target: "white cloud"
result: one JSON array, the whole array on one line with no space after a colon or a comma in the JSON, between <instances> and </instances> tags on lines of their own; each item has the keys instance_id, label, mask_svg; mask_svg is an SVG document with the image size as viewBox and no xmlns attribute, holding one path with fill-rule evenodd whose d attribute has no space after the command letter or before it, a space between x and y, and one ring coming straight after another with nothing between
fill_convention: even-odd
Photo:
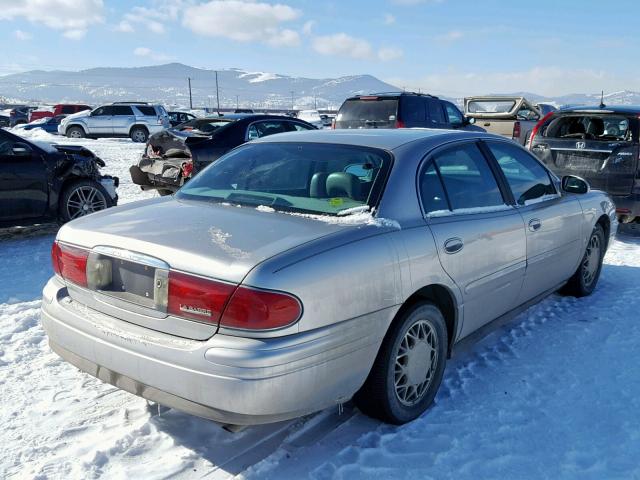
<instances>
[{"instance_id":1,"label":"white cloud","mask_svg":"<svg viewBox=\"0 0 640 480\"><path fill-rule=\"evenodd\" d=\"M24 18L33 23L42 24L50 28L63 31L65 37L73 39L81 38L91 25L103 22L104 5L102 0L0 0L0 20L12 20L16 18Z\"/></svg>"},{"instance_id":2,"label":"white cloud","mask_svg":"<svg viewBox=\"0 0 640 480\"><path fill-rule=\"evenodd\" d=\"M135 30L134 29L131 23L125 20L122 20L115 28L115 30L120 32L127 33L131 33Z\"/></svg>"},{"instance_id":3,"label":"white cloud","mask_svg":"<svg viewBox=\"0 0 640 480\"><path fill-rule=\"evenodd\" d=\"M305 35L309 35L311 34L314 27L315 27L316 23L314 20L310 20L306 22L305 22L303 26L302 31Z\"/></svg>"},{"instance_id":4,"label":"white cloud","mask_svg":"<svg viewBox=\"0 0 640 480\"><path fill-rule=\"evenodd\" d=\"M395 85L406 85L415 90L419 88L430 93L460 97L469 95L499 93L512 93L516 91L528 91L549 96L553 96L575 92L596 92L602 89L614 91L621 89L629 83L624 79L613 76L609 72L590 69L573 69L554 66L543 66L520 71L466 72L453 69L445 72L428 75L418 79L396 78L389 78L384 80Z\"/></svg>"},{"instance_id":5,"label":"white cloud","mask_svg":"<svg viewBox=\"0 0 640 480\"><path fill-rule=\"evenodd\" d=\"M183 18L183 25L199 35L226 38L240 42L260 42L276 46L297 46L300 42L299 35L295 31L280 28L282 24L300 18L301 12L287 5L237 0L214 0L207 3L186 7Z\"/></svg>"},{"instance_id":6,"label":"white cloud","mask_svg":"<svg viewBox=\"0 0 640 480\"><path fill-rule=\"evenodd\" d=\"M14 35L16 39L23 41L29 40L33 37L32 36L31 34L18 29L19 30L15 30Z\"/></svg>"},{"instance_id":7,"label":"white cloud","mask_svg":"<svg viewBox=\"0 0 640 480\"><path fill-rule=\"evenodd\" d=\"M392 3L397 5L408 6L412 6L425 3L441 3L445 0L392 0L391 4Z\"/></svg>"},{"instance_id":8,"label":"white cloud","mask_svg":"<svg viewBox=\"0 0 640 480\"><path fill-rule=\"evenodd\" d=\"M378 57L382 62L390 61L401 58L404 54L402 50L398 48L392 47L384 47L378 50Z\"/></svg>"},{"instance_id":9,"label":"white cloud","mask_svg":"<svg viewBox=\"0 0 640 480\"><path fill-rule=\"evenodd\" d=\"M452 43L463 38L465 36L464 33L458 30L453 30L441 35L440 35L436 37L436 40L441 43Z\"/></svg>"},{"instance_id":10,"label":"white cloud","mask_svg":"<svg viewBox=\"0 0 640 480\"><path fill-rule=\"evenodd\" d=\"M138 47L133 50L133 55L140 57L149 58L156 61L165 61L172 60L172 57L165 54L156 52L151 49L147 47Z\"/></svg>"},{"instance_id":11,"label":"white cloud","mask_svg":"<svg viewBox=\"0 0 640 480\"><path fill-rule=\"evenodd\" d=\"M350 36L344 33L339 33L330 35L316 37L313 41L313 49L320 54L328 56L339 56L348 57L356 59L369 59L373 57L373 50L369 42L365 40Z\"/></svg>"},{"instance_id":12,"label":"white cloud","mask_svg":"<svg viewBox=\"0 0 640 480\"><path fill-rule=\"evenodd\" d=\"M383 20L385 25L390 25L395 23L396 21L396 17L393 15L388 13L384 15L384 20Z\"/></svg>"}]
</instances>

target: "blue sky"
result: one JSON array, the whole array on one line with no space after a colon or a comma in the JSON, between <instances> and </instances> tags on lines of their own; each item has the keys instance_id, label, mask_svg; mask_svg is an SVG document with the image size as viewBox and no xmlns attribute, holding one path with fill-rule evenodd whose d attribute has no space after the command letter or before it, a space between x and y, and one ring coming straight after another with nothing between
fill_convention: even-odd
<instances>
[{"instance_id":1,"label":"blue sky","mask_svg":"<svg viewBox=\"0 0 640 480\"><path fill-rule=\"evenodd\" d=\"M262 0L172 0L0 0L0 74L35 69L76 70L100 66L141 66L175 61L202 68L233 68L319 78L368 73L399 86L453 96L473 93L529 91L550 95L578 92L640 90L636 47L640 44L638 24L640 1L622 0L607 3L595 0L537 0L533 2L502 0L399 0L352 1L284 0L273 2Z\"/></svg>"}]
</instances>

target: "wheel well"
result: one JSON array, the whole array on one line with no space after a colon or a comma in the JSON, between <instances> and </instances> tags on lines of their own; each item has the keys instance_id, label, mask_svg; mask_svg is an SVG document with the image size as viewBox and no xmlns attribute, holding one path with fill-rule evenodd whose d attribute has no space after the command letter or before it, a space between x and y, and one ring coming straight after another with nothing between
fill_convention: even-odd
<instances>
[{"instance_id":1,"label":"wheel well","mask_svg":"<svg viewBox=\"0 0 640 480\"><path fill-rule=\"evenodd\" d=\"M86 135L87 131L81 124L69 124L71 125L67 125L65 129L65 134L72 128L76 127L82 129L85 133Z\"/></svg>"},{"instance_id":2,"label":"wheel well","mask_svg":"<svg viewBox=\"0 0 640 480\"><path fill-rule=\"evenodd\" d=\"M409 308L419 301L428 301L434 303L441 311L444 317L447 329L448 341L447 355L450 356L457 328L457 313L455 297L446 287L436 284L423 287L411 295L404 303L395 318L400 318L405 310Z\"/></svg>"},{"instance_id":3,"label":"wheel well","mask_svg":"<svg viewBox=\"0 0 640 480\"><path fill-rule=\"evenodd\" d=\"M148 134L149 132L148 128L145 125L135 124L130 128L129 134L131 134L134 129L138 128L145 130Z\"/></svg>"},{"instance_id":4,"label":"wheel well","mask_svg":"<svg viewBox=\"0 0 640 480\"><path fill-rule=\"evenodd\" d=\"M597 220L596 224L599 224L603 229L605 236L605 246L608 247L608 243L610 238L610 228L611 230L610 220L608 216L607 215L603 215Z\"/></svg>"}]
</instances>

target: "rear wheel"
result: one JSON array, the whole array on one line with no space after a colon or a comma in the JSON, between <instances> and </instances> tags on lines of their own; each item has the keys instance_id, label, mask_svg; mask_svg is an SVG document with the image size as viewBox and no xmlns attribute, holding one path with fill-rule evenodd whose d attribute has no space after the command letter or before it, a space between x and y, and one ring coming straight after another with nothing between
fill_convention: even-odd
<instances>
[{"instance_id":1,"label":"rear wheel","mask_svg":"<svg viewBox=\"0 0 640 480\"><path fill-rule=\"evenodd\" d=\"M92 180L84 179L73 182L69 185L63 193L60 205L60 221L65 222L114 206L113 200L101 184Z\"/></svg>"},{"instance_id":2,"label":"rear wheel","mask_svg":"<svg viewBox=\"0 0 640 480\"><path fill-rule=\"evenodd\" d=\"M562 293L578 297L588 296L593 292L597 284L601 271L603 259L605 252L605 238L603 229L598 223L591 234L581 262L576 271L562 290Z\"/></svg>"},{"instance_id":3,"label":"rear wheel","mask_svg":"<svg viewBox=\"0 0 640 480\"><path fill-rule=\"evenodd\" d=\"M73 126L69 128L68 128L66 132L66 136L69 138L82 138L86 137L86 134L83 128L78 126Z\"/></svg>"},{"instance_id":4,"label":"rear wheel","mask_svg":"<svg viewBox=\"0 0 640 480\"><path fill-rule=\"evenodd\" d=\"M134 142L139 143L143 143L147 141L149 135L147 129L143 127L134 127L130 132L130 137Z\"/></svg>"},{"instance_id":5,"label":"rear wheel","mask_svg":"<svg viewBox=\"0 0 640 480\"><path fill-rule=\"evenodd\" d=\"M447 345L447 331L444 318L438 307L428 302L420 302L411 307L393 324L386 336L367 380L354 399L358 407L366 414L389 423L402 424L417 418L430 406L440 385L446 364Z\"/></svg>"}]
</instances>

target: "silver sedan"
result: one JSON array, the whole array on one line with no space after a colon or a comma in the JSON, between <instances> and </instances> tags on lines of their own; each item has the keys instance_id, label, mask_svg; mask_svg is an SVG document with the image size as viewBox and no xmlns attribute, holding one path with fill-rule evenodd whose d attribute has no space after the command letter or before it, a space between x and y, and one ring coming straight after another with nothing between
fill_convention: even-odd
<instances>
[{"instance_id":1,"label":"silver sedan","mask_svg":"<svg viewBox=\"0 0 640 480\"><path fill-rule=\"evenodd\" d=\"M197 175L174 196L132 203L72 221L60 229L52 251L55 274L43 291L42 319L52 350L82 370L134 394L197 415L230 424L268 423L302 415L353 399L363 412L388 422L401 423L415 419L431 405L454 345L493 320L508 316L557 289L574 296L588 296L596 287L605 251L616 228L615 208L609 197L575 176L558 179L522 147L500 137L483 133L436 130L302 131L272 136L240 146Z\"/></svg>"}]
</instances>

